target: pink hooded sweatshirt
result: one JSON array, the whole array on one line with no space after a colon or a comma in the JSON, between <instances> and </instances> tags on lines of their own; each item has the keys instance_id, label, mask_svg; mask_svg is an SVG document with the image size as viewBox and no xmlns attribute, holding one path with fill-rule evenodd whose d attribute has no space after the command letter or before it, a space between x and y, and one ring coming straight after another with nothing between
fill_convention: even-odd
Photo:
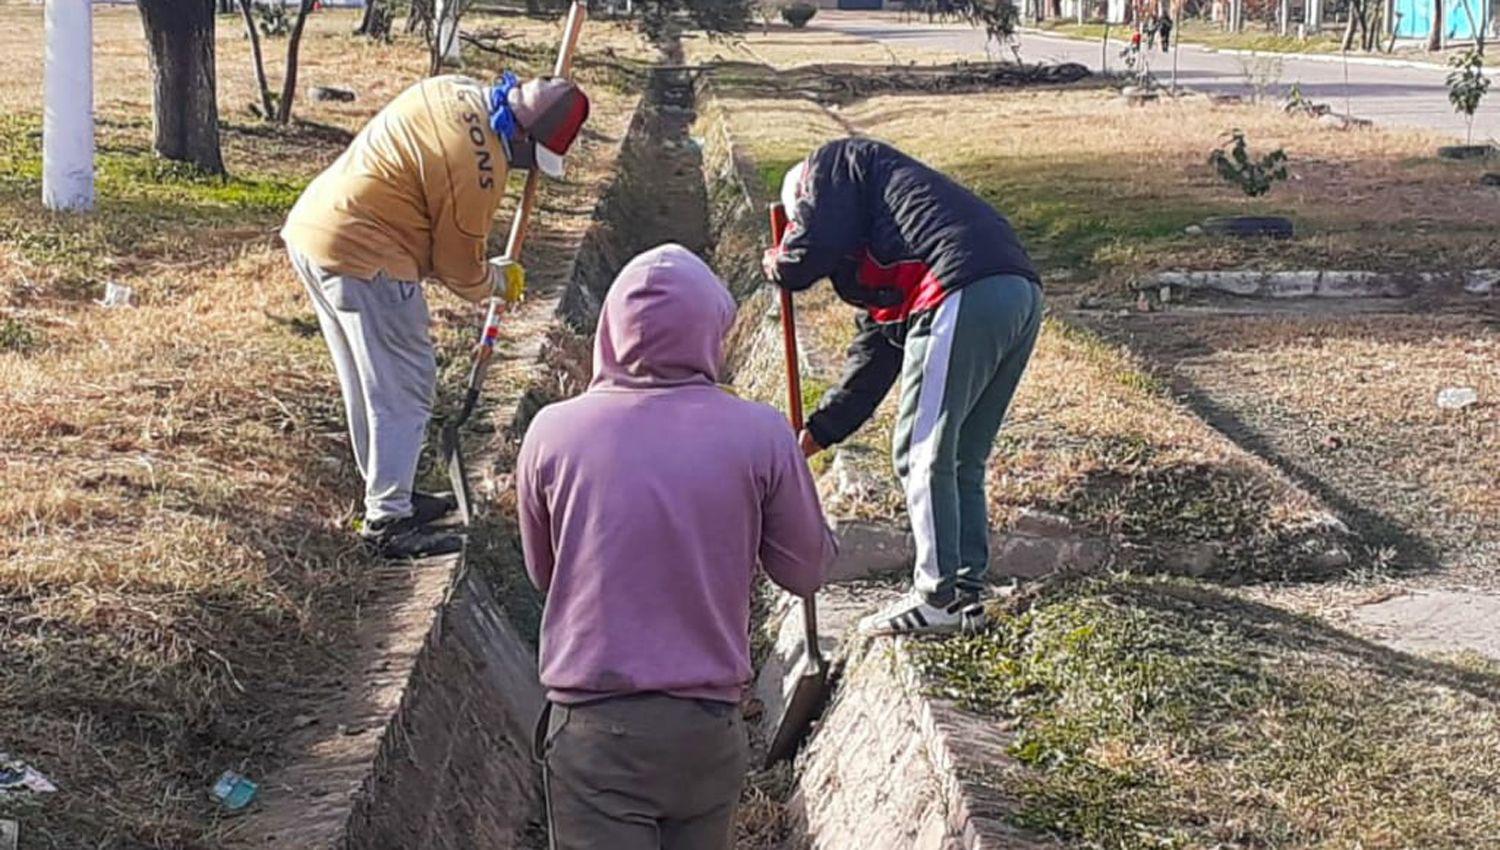
<instances>
[{"instance_id":1,"label":"pink hooded sweatshirt","mask_svg":"<svg viewBox=\"0 0 1500 850\"><path fill-rule=\"evenodd\" d=\"M772 407L739 399L715 385L723 363L723 340L736 310L726 287L700 259L681 246L668 244L638 255L619 273L603 304L596 335L593 382L585 394L544 408L529 426L515 467L520 525L527 570L534 584L547 594L540 641L540 677L554 702L573 703L646 692L737 703L752 674L749 653L749 607L757 562L776 583L800 596L818 589L837 548L823 517L811 476L786 417Z\"/></svg>"}]
</instances>

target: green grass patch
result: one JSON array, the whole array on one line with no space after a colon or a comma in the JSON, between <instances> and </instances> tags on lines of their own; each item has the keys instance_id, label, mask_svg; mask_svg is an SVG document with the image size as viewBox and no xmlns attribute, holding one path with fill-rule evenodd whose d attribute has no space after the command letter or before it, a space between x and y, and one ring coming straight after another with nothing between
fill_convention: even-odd
<instances>
[{"instance_id":1,"label":"green grass patch","mask_svg":"<svg viewBox=\"0 0 1500 850\"><path fill-rule=\"evenodd\" d=\"M756 163L756 169L762 186L768 196L774 199L779 199L782 185L786 175L797 163L802 162L801 158L793 158L780 157L769 159L758 159Z\"/></svg>"},{"instance_id":2,"label":"green grass patch","mask_svg":"<svg viewBox=\"0 0 1500 850\"><path fill-rule=\"evenodd\" d=\"M1102 164L1033 164L1013 160L956 162L950 173L1010 218L1044 269L1066 268L1087 274L1115 267L1123 249L1146 251L1191 245L1184 228L1223 211L1222 205L1155 198L1139 194L1136 187L1120 184L1126 174Z\"/></svg>"},{"instance_id":3,"label":"green grass patch","mask_svg":"<svg viewBox=\"0 0 1500 850\"><path fill-rule=\"evenodd\" d=\"M103 276L120 257L143 258L202 250L201 234L213 229L274 226L296 200L307 182L302 179L247 175L224 177L206 174L193 167L161 159L145 148L112 143L101 144L96 155L96 210L88 215L52 213L41 206L42 158L39 118L32 116L0 117L0 236L29 262L53 275L66 288L80 288Z\"/></svg>"},{"instance_id":4,"label":"green grass patch","mask_svg":"<svg viewBox=\"0 0 1500 850\"><path fill-rule=\"evenodd\" d=\"M38 341L38 335L29 325L14 317L6 316L0 318L0 352L24 353L34 348Z\"/></svg>"},{"instance_id":5,"label":"green grass patch","mask_svg":"<svg viewBox=\"0 0 1500 850\"><path fill-rule=\"evenodd\" d=\"M297 200L306 181L248 176L221 177L204 173L191 165L165 160L142 148L103 143L96 152L96 188L102 207L114 200L221 208L226 211L265 214L282 214ZM0 120L0 188L6 192L39 192L42 178L42 156L39 118L11 115Z\"/></svg>"},{"instance_id":6,"label":"green grass patch","mask_svg":"<svg viewBox=\"0 0 1500 850\"><path fill-rule=\"evenodd\" d=\"M997 768L984 779L1020 801L1012 820L1094 848L1338 847L1489 847L1500 819L1500 746L1500 677L1384 650L1305 618L1179 581L1120 577L1078 580L1053 586L1026 612L1002 620L988 632L911 646L931 692L1015 723L1017 733L1009 751L1022 769Z\"/></svg>"}]
</instances>

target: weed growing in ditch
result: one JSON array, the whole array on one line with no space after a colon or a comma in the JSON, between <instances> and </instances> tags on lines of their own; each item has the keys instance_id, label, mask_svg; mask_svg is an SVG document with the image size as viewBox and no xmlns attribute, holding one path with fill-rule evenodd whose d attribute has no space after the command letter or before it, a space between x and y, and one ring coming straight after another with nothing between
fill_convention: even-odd
<instances>
[{"instance_id":1,"label":"weed growing in ditch","mask_svg":"<svg viewBox=\"0 0 1500 850\"><path fill-rule=\"evenodd\" d=\"M997 765L983 779L1021 801L1013 821L1096 847L1127 848L1242 846L1486 846L1489 827L1500 819L1500 800L1490 791L1500 779L1500 678L1491 670L1428 662L1377 648L1314 621L1183 581L1122 576L1065 581L1046 589L1029 610L1004 618L987 632L909 646L931 692L1015 725L1010 752L1020 768Z\"/></svg>"}]
</instances>

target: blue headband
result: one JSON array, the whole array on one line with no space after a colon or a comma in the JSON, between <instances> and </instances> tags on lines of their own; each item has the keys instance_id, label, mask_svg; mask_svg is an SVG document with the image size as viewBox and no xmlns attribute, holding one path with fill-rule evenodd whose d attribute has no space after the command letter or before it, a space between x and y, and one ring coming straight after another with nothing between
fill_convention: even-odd
<instances>
[{"instance_id":1,"label":"blue headband","mask_svg":"<svg viewBox=\"0 0 1500 850\"><path fill-rule=\"evenodd\" d=\"M513 139L517 132L517 121L509 100L509 95L518 85L517 77L511 71L505 71L490 91L489 122L496 134L507 141Z\"/></svg>"}]
</instances>

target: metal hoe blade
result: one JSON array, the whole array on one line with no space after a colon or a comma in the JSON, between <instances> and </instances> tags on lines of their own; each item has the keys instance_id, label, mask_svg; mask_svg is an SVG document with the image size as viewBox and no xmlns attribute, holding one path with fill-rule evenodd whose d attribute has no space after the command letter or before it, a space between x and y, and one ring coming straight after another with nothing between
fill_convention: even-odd
<instances>
[{"instance_id":1,"label":"metal hoe blade","mask_svg":"<svg viewBox=\"0 0 1500 850\"><path fill-rule=\"evenodd\" d=\"M470 524L472 517L471 509L472 501L462 450L459 422L445 424L441 434L441 450L447 465L451 491L457 503L457 512L461 521L465 525Z\"/></svg>"},{"instance_id":2,"label":"metal hoe blade","mask_svg":"<svg viewBox=\"0 0 1500 850\"><path fill-rule=\"evenodd\" d=\"M831 696L832 686L829 665L822 654L817 641L816 611L814 597L808 597L802 601L805 629L806 655L799 665L797 679L791 696L766 753L765 766L769 767L779 761L793 757L810 732L813 725L822 715Z\"/></svg>"}]
</instances>

